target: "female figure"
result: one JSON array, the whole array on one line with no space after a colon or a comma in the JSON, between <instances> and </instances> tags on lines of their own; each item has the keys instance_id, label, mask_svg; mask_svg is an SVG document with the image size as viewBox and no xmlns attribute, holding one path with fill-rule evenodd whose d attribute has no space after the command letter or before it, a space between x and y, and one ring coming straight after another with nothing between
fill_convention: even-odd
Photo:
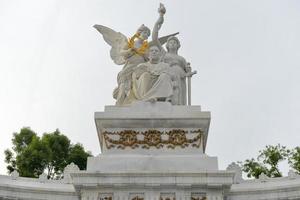
<instances>
[{"instance_id":1,"label":"female figure","mask_svg":"<svg viewBox=\"0 0 300 200\"><path fill-rule=\"evenodd\" d=\"M174 94L172 98L172 104L177 105L186 105L186 83L187 65L186 61L183 57L178 55L178 51L180 47L180 42L177 37L173 36L169 37L166 45L167 51L164 49L158 39L158 32L164 20L163 21L163 16L160 12L160 16L155 25L152 34L152 38L154 42L155 40L157 44L160 48L162 53L162 61L169 64L171 68L171 72L172 72L176 82L177 87L175 89Z\"/></svg>"},{"instance_id":2,"label":"female figure","mask_svg":"<svg viewBox=\"0 0 300 200\"><path fill-rule=\"evenodd\" d=\"M139 64L147 61L147 54L148 44L147 40L150 35L150 29L143 25L138 29L136 33L132 38L128 40L126 36L121 33L109 28L102 25L93 25L102 35L105 42L111 46L110 55L115 64L119 65L123 65L123 69L118 73L117 81L118 85L113 92L113 96L116 100L116 105L125 105L130 103L135 100L134 96L131 91L132 77L132 73L135 67Z\"/></svg>"},{"instance_id":3,"label":"female figure","mask_svg":"<svg viewBox=\"0 0 300 200\"><path fill-rule=\"evenodd\" d=\"M117 78L118 86L113 93L113 97L117 100L115 105L126 105L131 103L136 99L132 93L132 74L134 70L138 64L146 62L149 59L146 57L146 53L148 46L147 40L150 35L150 30L147 26L142 25L137 31L129 43L124 46L120 53L126 61L124 66L122 70L118 74Z\"/></svg>"},{"instance_id":4,"label":"female figure","mask_svg":"<svg viewBox=\"0 0 300 200\"><path fill-rule=\"evenodd\" d=\"M174 92L176 93L173 98L174 104L181 105L186 105L186 81L187 65L186 61L183 57L178 55L178 50L180 47L180 43L177 37L173 36L173 37L168 38L167 45L166 43L167 52L165 52L162 58L162 61L169 64L176 80L178 86L176 91Z\"/></svg>"}]
</instances>

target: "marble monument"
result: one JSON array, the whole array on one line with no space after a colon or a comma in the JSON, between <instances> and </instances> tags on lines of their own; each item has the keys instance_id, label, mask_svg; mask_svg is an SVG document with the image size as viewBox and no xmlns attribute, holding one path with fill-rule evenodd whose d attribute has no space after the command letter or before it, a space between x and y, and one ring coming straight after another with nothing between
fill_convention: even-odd
<instances>
[{"instance_id":1,"label":"marble monument","mask_svg":"<svg viewBox=\"0 0 300 200\"><path fill-rule=\"evenodd\" d=\"M270 178L263 176L256 180L243 180L241 168L235 163L230 164L227 169L219 170L217 157L207 155L206 150L211 117L210 112L202 111L200 106L191 105L191 78L195 73L186 59L178 54L181 44L175 33L159 38L159 31L163 26L166 9L161 3L158 10L158 18L153 28L152 33L148 27L141 25L133 36L128 39L121 33L102 25L93 25L101 34L105 42L111 46L110 56L114 63L123 66L117 77L117 86L113 91L113 97L116 101L115 105L105 106L104 112L95 112L94 116L101 152L97 157L88 157L87 170L81 170L72 163L64 169L64 178L60 180L48 180L44 173L37 179L20 177L16 171L9 176L0 176L0 199L19 199L88 200L259 200L300 199L300 176L291 171L288 177ZM147 41L151 34L151 41Z\"/></svg>"}]
</instances>

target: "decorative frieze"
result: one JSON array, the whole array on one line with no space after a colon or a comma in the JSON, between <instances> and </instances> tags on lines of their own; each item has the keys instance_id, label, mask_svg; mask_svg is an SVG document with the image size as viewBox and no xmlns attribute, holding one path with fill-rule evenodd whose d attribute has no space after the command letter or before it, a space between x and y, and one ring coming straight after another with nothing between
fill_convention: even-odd
<instances>
[{"instance_id":1,"label":"decorative frieze","mask_svg":"<svg viewBox=\"0 0 300 200\"><path fill-rule=\"evenodd\" d=\"M207 200L206 194L204 193L192 193L191 196L191 200Z\"/></svg>"},{"instance_id":2,"label":"decorative frieze","mask_svg":"<svg viewBox=\"0 0 300 200\"><path fill-rule=\"evenodd\" d=\"M113 194L109 193L100 193L98 197L99 200L113 200Z\"/></svg>"},{"instance_id":3,"label":"decorative frieze","mask_svg":"<svg viewBox=\"0 0 300 200\"><path fill-rule=\"evenodd\" d=\"M105 131L103 133L105 144L107 149L115 148L120 149L125 149L126 147L134 149L137 148L150 149L151 147L159 149L165 147L170 149L174 149L176 147L184 148L189 147L200 148L204 132L200 129L194 130L189 131L181 129L173 129L169 131L150 130L144 131L126 130L114 132Z\"/></svg>"},{"instance_id":4,"label":"decorative frieze","mask_svg":"<svg viewBox=\"0 0 300 200\"><path fill-rule=\"evenodd\" d=\"M207 198L205 197L191 197L191 200L207 200Z\"/></svg>"},{"instance_id":5,"label":"decorative frieze","mask_svg":"<svg viewBox=\"0 0 300 200\"><path fill-rule=\"evenodd\" d=\"M148 198L152 199L163 200L176 200L176 196L175 192L164 192L159 194L159 196L158 198L158 194L154 196L147 196L146 198L144 193L129 193L120 196L114 197L114 194L112 193L99 193L97 199L100 200L115 200L116 197L116 199L125 200L147 200ZM197 200L208 200L205 193L191 193L184 199ZM85 196L91 198L92 196L90 195ZM181 199L179 194L179 197L177 198Z\"/></svg>"},{"instance_id":6,"label":"decorative frieze","mask_svg":"<svg viewBox=\"0 0 300 200\"><path fill-rule=\"evenodd\" d=\"M129 196L129 200L145 200L144 194L142 193L131 193Z\"/></svg>"},{"instance_id":7,"label":"decorative frieze","mask_svg":"<svg viewBox=\"0 0 300 200\"><path fill-rule=\"evenodd\" d=\"M176 200L175 195L175 193L161 193L160 198L160 200Z\"/></svg>"}]
</instances>

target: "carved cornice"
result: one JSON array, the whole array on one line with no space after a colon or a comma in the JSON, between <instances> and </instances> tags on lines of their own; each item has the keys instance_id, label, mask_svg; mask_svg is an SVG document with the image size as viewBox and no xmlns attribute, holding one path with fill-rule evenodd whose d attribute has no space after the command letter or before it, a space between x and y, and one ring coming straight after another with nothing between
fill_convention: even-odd
<instances>
[{"instance_id":1,"label":"carved cornice","mask_svg":"<svg viewBox=\"0 0 300 200\"><path fill-rule=\"evenodd\" d=\"M127 130L116 132L109 132L107 131L103 132L103 135L106 147L109 149L113 148L124 149L128 147L132 149L141 148L146 149L150 149L151 147L159 149L165 147L171 149L175 149L173 148L178 147L185 148L191 146L191 147L200 148L204 132L200 129L189 131L181 129L172 129L174 130L167 131L151 130L143 131ZM192 138L187 137L188 134L193 134Z\"/></svg>"}]
</instances>

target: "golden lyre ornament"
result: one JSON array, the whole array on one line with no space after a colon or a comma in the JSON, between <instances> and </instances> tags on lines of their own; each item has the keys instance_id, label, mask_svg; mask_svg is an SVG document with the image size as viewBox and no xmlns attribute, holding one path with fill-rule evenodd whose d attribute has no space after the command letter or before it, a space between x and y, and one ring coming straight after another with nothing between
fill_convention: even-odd
<instances>
[{"instance_id":1,"label":"golden lyre ornament","mask_svg":"<svg viewBox=\"0 0 300 200\"><path fill-rule=\"evenodd\" d=\"M140 36L139 32L138 34L137 32L134 36L128 39L128 47L133 50L136 51L134 52L140 55L144 55L147 50L149 46L148 42L145 39L143 42L140 48L135 48L135 39L141 39Z\"/></svg>"}]
</instances>

